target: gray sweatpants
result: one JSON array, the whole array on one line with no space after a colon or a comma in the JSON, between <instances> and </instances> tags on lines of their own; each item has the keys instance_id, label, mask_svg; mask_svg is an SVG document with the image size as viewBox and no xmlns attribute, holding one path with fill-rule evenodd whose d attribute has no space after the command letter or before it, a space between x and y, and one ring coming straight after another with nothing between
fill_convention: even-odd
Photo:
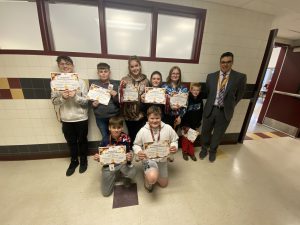
<instances>
[{"instance_id":1,"label":"gray sweatpants","mask_svg":"<svg viewBox=\"0 0 300 225\"><path fill-rule=\"evenodd\" d=\"M104 197L110 196L113 191L114 185L116 181L116 179L122 175L127 178L134 179L134 178L136 174L136 168L132 165L122 164L118 164L120 165L115 166L114 171L110 171L109 167L102 167L101 184L101 191Z\"/></svg>"}]
</instances>

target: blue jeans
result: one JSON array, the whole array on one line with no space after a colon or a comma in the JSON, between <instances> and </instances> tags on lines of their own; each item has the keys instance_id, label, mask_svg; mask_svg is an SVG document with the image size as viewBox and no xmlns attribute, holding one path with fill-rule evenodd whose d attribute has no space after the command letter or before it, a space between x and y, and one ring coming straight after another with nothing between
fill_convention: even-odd
<instances>
[{"instance_id":1,"label":"blue jeans","mask_svg":"<svg viewBox=\"0 0 300 225\"><path fill-rule=\"evenodd\" d=\"M109 136L109 130L108 126L109 122L109 118L96 118L96 123L99 129L102 136L102 140L108 140Z\"/></svg>"}]
</instances>

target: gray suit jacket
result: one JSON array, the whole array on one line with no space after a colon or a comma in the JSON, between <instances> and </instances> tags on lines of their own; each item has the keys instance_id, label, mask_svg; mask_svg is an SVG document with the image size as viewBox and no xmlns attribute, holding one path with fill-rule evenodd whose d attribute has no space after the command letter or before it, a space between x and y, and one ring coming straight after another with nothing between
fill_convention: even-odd
<instances>
[{"instance_id":1,"label":"gray suit jacket","mask_svg":"<svg viewBox=\"0 0 300 225\"><path fill-rule=\"evenodd\" d=\"M225 92L224 101L224 108L225 116L226 120L230 121L233 115L236 104L242 99L246 86L246 79L247 81L246 75L233 70L231 70ZM206 82L207 96L207 100L204 109L204 114L203 114L205 117L209 117L212 111L217 93L218 81L219 75L219 71L217 71L217 72L209 74L208 74Z\"/></svg>"}]
</instances>

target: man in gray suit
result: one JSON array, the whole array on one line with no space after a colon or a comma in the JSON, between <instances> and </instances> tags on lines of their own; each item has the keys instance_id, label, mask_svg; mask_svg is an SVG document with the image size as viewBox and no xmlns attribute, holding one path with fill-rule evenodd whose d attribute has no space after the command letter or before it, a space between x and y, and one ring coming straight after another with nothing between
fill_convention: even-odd
<instances>
[{"instance_id":1,"label":"man in gray suit","mask_svg":"<svg viewBox=\"0 0 300 225\"><path fill-rule=\"evenodd\" d=\"M242 98L244 93L246 82L246 75L238 72L231 69L233 64L234 55L230 52L226 52L221 55L220 60L220 70L214 73L208 74L206 82L207 100L204 109L202 131L201 137L202 147L201 151L199 155L200 159L203 159L207 156L209 148L209 161L214 162L216 158L216 154L218 146L229 124L234 112L234 109L237 104Z\"/></svg>"}]
</instances>

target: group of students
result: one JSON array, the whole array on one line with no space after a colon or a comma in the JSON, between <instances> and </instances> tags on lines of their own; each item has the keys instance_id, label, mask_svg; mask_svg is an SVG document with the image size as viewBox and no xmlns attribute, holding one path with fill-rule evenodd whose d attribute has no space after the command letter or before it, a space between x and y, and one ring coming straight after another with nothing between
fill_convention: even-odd
<instances>
[{"instance_id":1,"label":"group of students","mask_svg":"<svg viewBox=\"0 0 300 225\"><path fill-rule=\"evenodd\" d=\"M88 129L88 109L91 104L94 111L97 125L102 135L102 140L100 146L105 147L113 145L121 145L126 146L126 157L127 163L102 167L102 194L107 197L112 193L115 181L121 177L124 181L125 186L129 186L136 173L136 169L132 163L134 155L142 162L144 171L144 186L150 193L157 182L162 188L168 185L168 171L167 162L174 160L173 155L178 149L178 139L177 130L180 126L184 135L190 129L198 130L201 124L203 112L203 123L201 131L201 150L198 157L203 160L208 154L210 163L215 161L218 147L233 116L235 107L243 97L246 86L247 79L246 75L232 69L234 55L230 52L224 52L220 58L220 70L207 75L206 84L206 102L203 108L200 82L191 84L190 91L181 82L181 71L179 67L175 66L171 68L165 84L162 83L162 74L156 70L152 73L149 81L142 71L141 61L135 56L130 57L128 61L128 75L122 78L120 84L110 79L110 66L106 63L98 63L97 68L99 80L93 82L94 84L109 90L111 97L107 105L101 104L97 101L92 101L87 98L88 90L83 80L79 80L79 90L52 91L51 96L53 104L59 108L58 112L62 126L62 130L71 152L71 162L66 172L66 176L71 176L79 164L79 172L84 174L88 165L87 157L88 145L87 137ZM170 156L157 159L148 159L144 151L146 142L168 141L169 145ZM166 92L166 104L145 104L145 91L147 86L155 88L164 88ZM184 160L188 160L190 155L192 160L196 161L193 143L183 135L181 139L182 152ZM59 71L63 73L74 73L74 67L72 59L67 56L58 56L57 60ZM175 93L188 93L188 103L186 108L170 104L170 97ZM123 101L124 90L127 85L134 86L138 92L138 101L128 102ZM123 132L123 126L124 120L128 129L128 135ZM99 154L95 154L94 159L99 161Z\"/></svg>"},{"instance_id":2,"label":"group of students","mask_svg":"<svg viewBox=\"0 0 300 225\"><path fill-rule=\"evenodd\" d=\"M101 104L97 101L92 101L87 98L88 90L83 80L79 80L80 90L76 91L67 90L63 91L52 91L51 98L54 105L59 106L60 119L62 123L62 130L71 152L71 161L66 173L67 176L72 176L79 164L79 172L82 173L86 171L88 163L87 158L88 140L87 142L88 124L88 108L91 104L95 115L96 123L103 137L99 147L104 147L114 145L125 145L127 163L124 164L114 165L113 169L107 165L102 168L101 188L103 196L108 196L112 193L115 181L121 176L124 181L125 186L129 186L137 171L132 163L134 155L142 162L144 170L144 186L150 193L157 182L162 188L168 185L168 175L167 162L175 159L171 156L178 151L178 139L177 130L180 126L182 131L186 133L190 127L196 131L200 127L202 118L203 106L200 83L195 83L191 84L190 91L181 83L181 71L179 67L175 66L171 68L165 84L162 81L162 74L158 71L154 71L151 75L149 81L142 71L142 67L140 59L136 56L131 56L128 61L128 75L122 78L120 84L110 79L110 66L106 63L99 63L97 66L99 80L92 82L99 86L110 90L111 97L108 105ZM161 140L170 142L170 156L158 159L148 159L144 151L144 143L159 141ZM166 104L149 104L145 103L145 91L146 87L165 88L166 92ZM67 56L58 56L57 60L59 71L65 73L74 73L74 65L72 59ZM183 159L188 160L189 155L192 160L196 161L193 143L182 135L181 140ZM124 102L122 99L123 91L126 85L132 85L138 89L138 101L130 102ZM188 93L188 102L187 107L181 107L170 104L170 96L174 93ZM125 121L128 131L128 135L123 132L123 122ZM95 154L94 159L99 161L99 154Z\"/></svg>"}]
</instances>

